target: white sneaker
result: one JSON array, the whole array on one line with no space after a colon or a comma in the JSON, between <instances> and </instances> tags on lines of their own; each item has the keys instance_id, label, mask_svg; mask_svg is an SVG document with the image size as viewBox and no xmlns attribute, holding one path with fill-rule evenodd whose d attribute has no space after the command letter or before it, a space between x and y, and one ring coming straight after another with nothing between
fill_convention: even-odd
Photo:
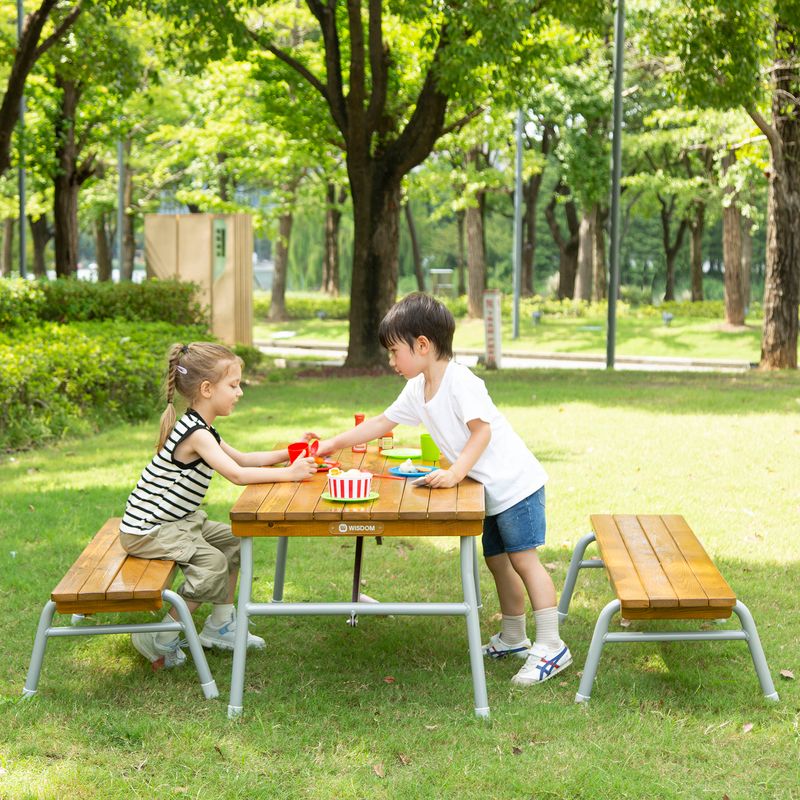
<instances>
[{"instance_id":1,"label":"white sneaker","mask_svg":"<svg viewBox=\"0 0 800 800\"><path fill-rule=\"evenodd\" d=\"M203 628L199 635L199 639L203 647L208 648L216 647L221 649L230 650L234 649L236 629L236 612L234 611L230 619L220 627L212 626L212 615L207 618ZM248 632L247 643L247 649L263 649L266 643L264 639Z\"/></svg>"},{"instance_id":2,"label":"white sneaker","mask_svg":"<svg viewBox=\"0 0 800 800\"><path fill-rule=\"evenodd\" d=\"M160 644L157 640L157 634L145 632L131 634L132 644L137 651L150 661L153 671L157 671L162 668L168 669L182 666L186 661L186 657L181 648L182 643L178 637L166 644Z\"/></svg>"},{"instance_id":3,"label":"white sneaker","mask_svg":"<svg viewBox=\"0 0 800 800\"><path fill-rule=\"evenodd\" d=\"M526 686L543 682L555 676L572 663L572 659L570 651L562 641L559 649L548 653L535 651L531 649L525 664L512 679L512 684Z\"/></svg>"},{"instance_id":4,"label":"white sneaker","mask_svg":"<svg viewBox=\"0 0 800 800\"><path fill-rule=\"evenodd\" d=\"M500 632L492 636L487 644L482 646L483 655L493 659L497 659L512 655L524 659L528 658L531 641L527 638L520 642L515 644L508 644L502 640Z\"/></svg>"}]
</instances>

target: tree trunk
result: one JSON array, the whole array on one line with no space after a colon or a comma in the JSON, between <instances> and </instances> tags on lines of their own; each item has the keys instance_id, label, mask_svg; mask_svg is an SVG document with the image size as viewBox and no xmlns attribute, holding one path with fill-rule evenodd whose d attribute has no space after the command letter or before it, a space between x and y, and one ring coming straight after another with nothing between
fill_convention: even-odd
<instances>
[{"instance_id":1,"label":"tree trunk","mask_svg":"<svg viewBox=\"0 0 800 800\"><path fill-rule=\"evenodd\" d=\"M675 301L675 261L682 245L687 223L686 219L681 220L678 229L674 243L671 243L671 224L676 202L675 197L670 197L669 202L659 195L658 198L661 208L660 216L662 228L662 241L666 262L666 272L664 301Z\"/></svg>"},{"instance_id":2,"label":"tree trunk","mask_svg":"<svg viewBox=\"0 0 800 800\"><path fill-rule=\"evenodd\" d=\"M747 314L747 310L751 302L751 280L753 247L752 224L750 220L742 217L742 291L745 308L745 317Z\"/></svg>"},{"instance_id":3,"label":"tree trunk","mask_svg":"<svg viewBox=\"0 0 800 800\"><path fill-rule=\"evenodd\" d=\"M725 319L727 324L739 326L744 325L744 302L741 271L742 259L742 216L733 187L729 186L724 190L728 202L723 208L723 251L724 273ZM729 151L722 160L722 169L726 172L735 164L736 157L734 152Z\"/></svg>"},{"instance_id":4,"label":"tree trunk","mask_svg":"<svg viewBox=\"0 0 800 800\"><path fill-rule=\"evenodd\" d=\"M326 188L325 246L323 268L322 291L332 296L338 296L340 288L339 283L340 279L339 248L339 232L342 213L341 206L345 198L345 190L341 188L337 199L337 188L334 183L328 182Z\"/></svg>"},{"instance_id":5,"label":"tree trunk","mask_svg":"<svg viewBox=\"0 0 800 800\"><path fill-rule=\"evenodd\" d=\"M107 282L111 280L112 276L112 264L110 247L106 221L105 213L101 213L95 218L94 223L96 258L99 282Z\"/></svg>"},{"instance_id":6,"label":"tree trunk","mask_svg":"<svg viewBox=\"0 0 800 800\"><path fill-rule=\"evenodd\" d=\"M523 219L523 243L522 256L521 291L523 296L532 296L535 292L535 261L536 239L536 213L543 174L542 172L530 177L523 187L523 193L525 204L525 209Z\"/></svg>"},{"instance_id":7,"label":"tree trunk","mask_svg":"<svg viewBox=\"0 0 800 800\"><path fill-rule=\"evenodd\" d=\"M469 206L466 210L465 218L467 239L468 300L468 315L474 318L483 318L483 294L486 288L486 266L483 210L484 206L482 192L475 198L478 204Z\"/></svg>"},{"instance_id":8,"label":"tree trunk","mask_svg":"<svg viewBox=\"0 0 800 800\"><path fill-rule=\"evenodd\" d=\"M705 221L705 204L698 201L695 205L695 213L693 218L689 221L689 225L691 233L690 248L691 274L691 302L701 302L704 298L703 286L702 255L702 243Z\"/></svg>"},{"instance_id":9,"label":"tree trunk","mask_svg":"<svg viewBox=\"0 0 800 800\"><path fill-rule=\"evenodd\" d=\"M607 271L605 237L605 224L608 214L608 208L602 208L598 206L597 218L594 230L594 254L593 258L594 268L594 278L593 299L598 302L607 298Z\"/></svg>"},{"instance_id":10,"label":"tree trunk","mask_svg":"<svg viewBox=\"0 0 800 800\"><path fill-rule=\"evenodd\" d=\"M52 232L48 225L46 214L42 214L39 218L35 220L29 216L28 218L33 247L33 273L36 278L45 278L47 274L45 259L46 246L52 235Z\"/></svg>"},{"instance_id":11,"label":"tree trunk","mask_svg":"<svg viewBox=\"0 0 800 800\"><path fill-rule=\"evenodd\" d=\"M597 215L597 205L595 204L589 209L585 209L580 221L578 238L579 242L576 277L573 295L573 299L577 300L590 301L592 292L593 274L594 243L595 237L594 233Z\"/></svg>"},{"instance_id":12,"label":"tree trunk","mask_svg":"<svg viewBox=\"0 0 800 800\"><path fill-rule=\"evenodd\" d=\"M410 237L415 274L418 291L425 292L425 282L422 267L422 261L418 238L412 211L410 198L404 205L405 216Z\"/></svg>"},{"instance_id":13,"label":"tree trunk","mask_svg":"<svg viewBox=\"0 0 800 800\"><path fill-rule=\"evenodd\" d=\"M122 245L122 250L119 260L119 281L131 281L133 277L135 254L135 212L133 206L133 173L130 167L131 137L127 136L123 141L123 161L122 168L124 177L123 186Z\"/></svg>"},{"instance_id":14,"label":"tree trunk","mask_svg":"<svg viewBox=\"0 0 800 800\"><path fill-rule=\"evenodd\" d=\"M559 181L545 211L545 216L556 244L559 249L559 280L558 295L559 299L572 298L574 294L575 280L578 265L579 233L580 226L574 201L570 200L564 204L565 213L568 229L568 235L564 237L555 216L555 212L558 195L569 196L569 190Z\"/></svg>"},{"instance_id":15,"label":"tree trunk","mask_svg":"<svg viewBox=\"0 0 800 800\"><path fill-rule=\"evenodd\" d=\"M459 210L456 212L457 234L458 258L457 266L458 286L458 297L464 296L467 292L466 281L465 233L465 210Z\"/></svg>"},{"instance_id":16,"label":"tree trunk","mask_svg":"<svg viewBox=\"0 0 800 800\"><path fill-rule=\"evenodd\" d=\"M271 303L268 315L269 321L282 321L288 319L285 302L286 284L289 248L293 221L293 212L282 213L279 219L279 234L275 246L274 270L271 297Z\"/></svg>"},{"instance_id":17,"label":"tree trunk","mask_svg":"<svg viewBox=\"0 0 800 800\"><path fill-rule=\"evenodd\" d=\"M78 251L78 185L71 180L70 174L59 174L54 180L54 241L56 274L58 278L73 277L77 273Z\"/></svg>"},{"instance_id":18,"label":"tree trunk","mask_svg":"<svg viewBox=\"0 0 800 800\"><path fill-rule=\"evenodd\" d=\"M10 276L12 270L13 254L13 243L15 227L15 220L12 218L6 218L3 222L3 240L2 259L0 262L0 274L4 277Z\"/></svg>"}]
</instances>

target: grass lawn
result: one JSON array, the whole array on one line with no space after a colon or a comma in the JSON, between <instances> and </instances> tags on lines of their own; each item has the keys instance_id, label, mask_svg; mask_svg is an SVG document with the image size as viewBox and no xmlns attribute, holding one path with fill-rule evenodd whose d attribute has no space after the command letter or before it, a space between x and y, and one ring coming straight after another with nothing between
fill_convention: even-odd
<instances>
[{"instance_id":1,"label":"grass lawn","mask_svg":"<svg viewBox=\"0 0 800 800\"><path fill-rule=\"evenodd\" d=\"M678 512L685 516L755 618L781 703L764 701L744 642L609 644L603 654L590 706L573 703L597 612L612 597L602 570L584 570L562 631L576 661L563 675L536 688L514 689L508 681L520 663L487 663L491 721L474 719L464 623L456 618L362 618L357 629L334 617L257 619L253 630L268 639L268 648L248 658L244 718L231 723L226 717L231 655L212 652L208 658L222 696L204 702L192 667L153 674L125 636L50 640L37 698L20 701L38 615L51 589L105 518L121 513L128 492L149 456L157 424L121 426L45 449L2 457L0 464L0 638L0 796L3 800L105 798L402 798L680 798L703 799L799 798L800 698L796 681L778 676L782 669L798 672L800 586L800 374L691 375L517 370L484 376L495 400L548 470L548 540L542 555L560 589L573 543L587 531L590 512ZM295 379L285 371L247 390L234 415L219 422L221 434L239 448L263 448L309 429L326 434L352 423L352 411L380 412L402 387L401 379ZM365 549L366 592L382 599L451 599L459 590L457 559L446 539L387 540L381 548L368 539ZM286 599L342 599L349 596L353 543L339 539L291 542ZM257 541L255 598L269 599L275 541ZM223 519L240 491L217 476L206 499L211 518ZM487 571L482 567L484 637L496 631L498 607ZM418 429L396 429L400 445L418 441Z\"/></svg>"},{"instance_id":2,"label":"grass lawn","mask_svg":"<svg viewBox=\"0 0 800 800\"><path fill-rule=\"evenodd\" d=\"M625 316L617 318L617 355L725 359L757 362L760 356L761 336L761 320L752 321L746 330L732 332L724 330L720 320L677 318L667 327L659 318ZM512 327L510 319L503 319L503 352L571 353L604 355L606 351L606 318L572 318L545 316L536 327L529 319L520 319L520 337L512 340ZM287 344L302 340L337 342L346 348L348 337L348 321L315 319L275 323L256 321L254 327L254 340L269 341L278 331L294 331L295 337L286 340ZM484 349L484 329L482 320L459 320L454 340L455 348Z\"/></svg>"}]
</instances>

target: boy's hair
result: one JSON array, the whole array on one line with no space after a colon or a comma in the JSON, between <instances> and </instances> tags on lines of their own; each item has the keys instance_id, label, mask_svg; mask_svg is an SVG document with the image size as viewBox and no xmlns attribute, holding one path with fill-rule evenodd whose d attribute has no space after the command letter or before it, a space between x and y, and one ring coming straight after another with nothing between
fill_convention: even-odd
<instances>
[{"instance_id":1,"label":"boy's hair","mask_svg":"<svg viewBox=\"0 0 800 800\"><path fill-rule=\"evenodd\" d=\"M452 343L455 327L455 321L453 315L445 305L431 296L420 292L415 292L398 301L386 314L379 326L379 339L382 346L387 349L394 344L405 342L413 349L417 337L424 336L433 344L438 358L449 359L453 358Z\"/></svg>"},{"instance_id":2,"label":"boy's hair","mask_svg":"<svg viewBox=\"0 0 800 800\"><path fill-rule=\"evenodd\" d=\"M173 344L168 351L168 367L164 385L164 390L167 406L161 417L160 429L156 452L161 450L175 425L177 418L174 402L174 396L177 391L190 405L198 395L201 384L206 381L214 384L223 378L232 363L238 362L243 367L243 360L227 347L221 344L206 342L194 342L187 345Z\"/></svg>"}]
</instances>

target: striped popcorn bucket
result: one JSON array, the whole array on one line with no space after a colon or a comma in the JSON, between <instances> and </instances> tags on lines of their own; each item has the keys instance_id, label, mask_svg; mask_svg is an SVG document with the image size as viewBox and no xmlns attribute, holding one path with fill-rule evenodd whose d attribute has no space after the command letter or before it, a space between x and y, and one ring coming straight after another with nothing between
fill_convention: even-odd
<instances>
[{"instance_id":1,"label":"striped popcorn bucket","mask_svg":"<svg viewBox=\"0 0 800 800\"><path fill-rule=\"evenodd\" d=\"M361 472L358 476L346 475L328 476L328 491L331 496L335 498L348 499L362 499L369 496L371 489L372 474Z\"/></svg>"}]
</instances>

